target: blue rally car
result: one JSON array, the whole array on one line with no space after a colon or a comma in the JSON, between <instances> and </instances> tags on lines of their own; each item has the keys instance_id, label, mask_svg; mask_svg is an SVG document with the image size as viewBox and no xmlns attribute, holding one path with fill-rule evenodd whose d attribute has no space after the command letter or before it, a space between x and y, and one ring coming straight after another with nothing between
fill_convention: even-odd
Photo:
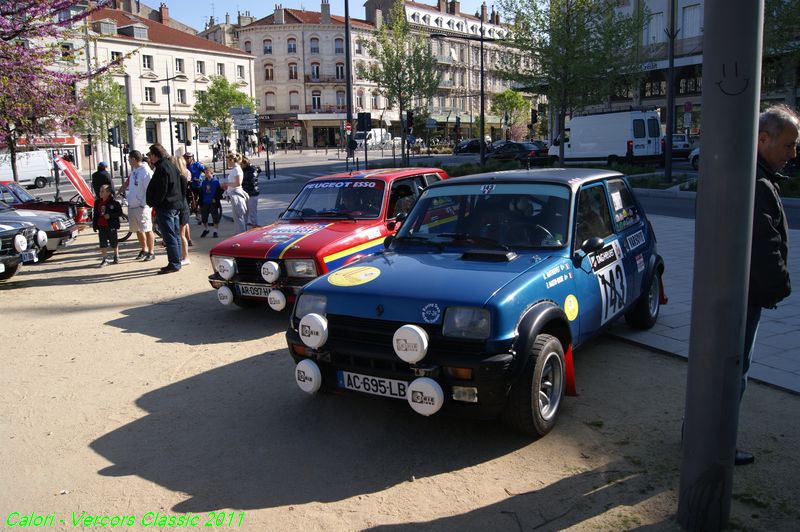
<instances>
[{"instance_id":1,"label":"blue rally car","mask_svg":"<svg viewBox=\"0 0 800 532\"><path fill-rule=\"evenodd\" d=\"M655 234L625 177L613 171L578 169L547 169L489 173L437 182L425 190L395 237L387 237L384 251L319 278L304 287L297 300L287 334L289 350L296 363L295 380L301 389L312 394L320 389L348 390L407 401L413 410L426 416L443 409L483 418L501 416L513 427L529 435L545 435L555 425L564 396L575 393L571 351L622 315L633 328L651 328L665 299L661 279L665 265L656 250Z\"/></svg>"}]
</instances>

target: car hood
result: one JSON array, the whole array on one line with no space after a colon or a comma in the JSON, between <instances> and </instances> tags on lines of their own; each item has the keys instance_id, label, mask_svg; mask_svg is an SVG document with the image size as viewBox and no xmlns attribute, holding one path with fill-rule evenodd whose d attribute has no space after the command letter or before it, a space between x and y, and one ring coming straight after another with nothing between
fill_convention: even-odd
<instances>
[{"instance_id":1,"label":"car hood","mask_svg":"<svg viewBox=\"0 0 800 532\"><path fill-rule=\"evenodd\" d=\"M500 262L479 258L466 258L462 252L419 253L398 253L388 251L371 256L319 278L305 287L304 292L327 295L327 313L369 318L379 317L385 320L424 323L439 323L445 308L452 306L482 307L522 274L546 260L547 256L530 253L521 254L509 262Z\"/></svg>"},{"instance_id":2,"label":"car hood","mask_svg":"<svg viewBox=\"0 0 800 532\"><path fill-rule=\"evenodd\" d=\"M33 223L24 221L14 221L0 220L0 231L15 231L23 228L36 226Z\"/></svg>"},{"instance_id":3,"label":"car hood","mask_svg":"<svg viewBox=\"0 0 800 532\"><path fill-rule=\"evenodd\" d=\"M383 223L379 220L317 220L301 222L277 222L268 226L257 228L234 236L223 241L211 250L211 255L225 255L237 257L279 259L284 258L311 258L341 250L360 244L381 245L386 231L381 229Z\"/></svg>"},{"instance_id":4,"label":"car hood","mask_svg":"<svg viewBox=\"0 0 800 532\"><path fill-rule=\"evenodd\" d=\"M40 229L48 231L52 229L51 223L59 220L63 221L67 220L66 216L50 211L24 210L16 210L12 209L8 210L0 211L0 223L19 221L25 221L34 223Z\"/></svg>"}]
</instances>

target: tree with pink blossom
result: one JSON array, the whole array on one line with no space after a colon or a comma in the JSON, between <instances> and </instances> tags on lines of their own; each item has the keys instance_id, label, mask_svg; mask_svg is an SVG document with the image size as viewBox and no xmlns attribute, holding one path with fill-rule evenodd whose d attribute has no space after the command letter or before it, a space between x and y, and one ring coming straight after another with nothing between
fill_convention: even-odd
<instances>
[{"instance_id":1,"label":"tree with pink blossom","mask_svg":"<svg viewBox=\"0 0 800 532\"><path fill-rule=\"evenodd\" d=\"M34 135L45 135L59 131L69 131L79 108L75 93L75 84L108 69L110 65L88 72L78 73L62 63L74 60L70 47L62 48L61 43L80 36L80 24L94 10L107 4L108 0L97 1L92 9L85 9L85 3L80 0L0 0L0 141L9 149L13 178L18 181L16 162L17 143L22 138Z\"/></svg>"}]
</instances>

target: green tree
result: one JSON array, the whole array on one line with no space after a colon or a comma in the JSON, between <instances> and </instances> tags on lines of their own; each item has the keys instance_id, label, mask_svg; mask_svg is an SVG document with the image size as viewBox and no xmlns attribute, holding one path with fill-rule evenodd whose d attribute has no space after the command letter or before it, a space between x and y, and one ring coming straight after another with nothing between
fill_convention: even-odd
<instances>
[{"instance_id":1,"label":"green tree","mask_svg":"<svg viewBox=\"0 0 800 532\"><path fill-rule=\"evenodd\" d=\"M196 102L193 110L192 121L204 127L216 127L220 129L221 136L226 139L231 135L233 120L229 109L236 107L244 107L255 109L255 101L239 90L225 78L220 76L212 76L210 84L207 91L195 91Z\"/></svg>"},{"instance_id":2,"label":"green tree","mask_svg":"<svg viewBox=\"0 0 800 532\"><path fill-rule=\"evenodd\" d=\"M123 136L123 140L127 141L127 129L124 125L127 118L126 99L123 87L115 81L113 76L110 72L106 72L91 80L81 91L80 108L76 123L76 130L88 134L105 141L108 128L118 125ZM140 127L143 121L137 109L133 107L133 119L135 127ZM111 160L111 146L108 146L108 160Z\"/></svg>"},{"instance_id":3,"label":"green tree","mask_svg":"<svg viewBox=\"0 0 800 532\"><path fill-rule=\"evenodd\" d=\"M521 131L523 135L525 130L515 127L524 124L527 128L527 124L530 120L530 102L519 92L507 88L506 90L496 95L493 100L491 106L492 114L508 117L507 126L512 133L512 138L519 138Z\"/></svg>"},{"instance_id":4,"label":"green tree","mask_svg":"<svg viewBox=\"0 0 800 532\"><path fill-rule=\"evenodd\" d=\"M612 0L501 0L502 8L513 22L508 39L518 53L508 54L503 71L504 76L521 84L533 92L546 95L556 117L558 131L563 131L565 116L574 109L606 100L620 79L632 80L641 69L641 52L639 41L645 21L645 13L637 8L631 17L616 10L617 1ZM563 160L563 143L560 148L560 160Z\"/></svg>"},{"instance_id":5,"label":"green tree","mask_svg":"<svg viewBox=\"0 0 800 532\"><path fill-rule=\"evenodd\" d=\"M402 133L401 154L405 158L406 121L402 119L404 111L425 108L437 90L441 75L436 66L436 61L432 53L428 42L420 35L412 34L405 17L403 2L395 2L387 23L374 33L374 39L361 41L373 61L357 68L357 76L377 84L379 93L384 96L389 104L398 107L401 117Z\"/></svg>"},{"instance_id":6,"label":"green tree","mask_svg":"<svg viewBox=\"0 0 800 532\"><path fill-rule=\"evenodd\" d=\"M798 85L798 74L800 67L800 47L798 43L800 36L800 3L795 0L765 0L763 49L762 56L762 69L779 68L779 73L774 77L786 81L785 88L789 96L786 103L795 108L798 104L796 97ZM764 64L765 60L769 61L773 64L768 65Z\"/></svg>"}]
</instances>

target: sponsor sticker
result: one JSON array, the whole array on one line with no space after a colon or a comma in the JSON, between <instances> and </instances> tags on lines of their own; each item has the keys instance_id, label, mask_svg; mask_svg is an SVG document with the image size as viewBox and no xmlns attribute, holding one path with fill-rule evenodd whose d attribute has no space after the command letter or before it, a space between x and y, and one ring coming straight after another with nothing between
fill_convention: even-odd
<instances>
[{"instance_id":1,"label":"sponsor sticker","mask_svg":"<svg viewBox=\"0 0 800 532\"><path fill-rule=\"evenodd\" d=\"M429 303L423 307L422 312L422 316L423 320L427 323L434 323L438 321L441 315L441 310L437 303Z\"/></svg>"},{"instance_id":2,"label":"sponsor sticker","mask_svg":"<svg viewBox=\"0 0 800 532\"><path fill-rule=\"evenodd\" d=\"M568 320L573 321L577 318L579 311L579 306L577 298L571 294L566 297L564 304L564 309Z\"/></svg>"},{"instance_id":3,"label":"sponsor sticker","mask_svg":"<svg viewBox=\"0 0 800 532\"><path fill-rule=\"evenodd\" d=\"M619 211L623 209L623 205L620 192L616 191L618 192L612 192L611 195L612 201L614 208L615 211Z\"/></svg>"},{"instance_id":4,"label":"sponsor sticker","mask_svg":"<svg viewBox=\"0 0 800 532\"><path fill-rule=\"evenodd\" d=\"M494 190L495 186L494 184L486 184L488 185L483 185L481 188L482 193L485 194L489 194Z\"/></svg>"},{"instance_id":5,"label":"sponsor sticker","mask_svg":"<svg viewBox=\"0 0 800 532\"><path fill-rule=\"evenodd\" d=\"M561 263L551 268L543 274L543 278L545 281L545 285L547 289L557 286L566 280L571 278L570 266L569 263Z\"/></svg>"},{"instance_id":6,"label":"sponsor sticker","mask_svg":"<svg viewBox=\"0 0 800 532\"><path fill-rule=\"evenodd\" d=\"M593 271L597 272L602 269L615 262L618 258L615 247L612 245L607 245L600 250L594 253L590 257L590 261Z\"/></svg>"},{"instance_id":7,"label":"sponsor sticker","mask_svg":"<svg viewBox=\"0 0 800 532\"><path fill-rule=\"evenodd\" d=\"M335 286L347 287L360 285L370 282L380 276L380 270L374 267L366 266L353 266L355 267L345 268L332 273L328 278L328 282Z\"/></svg>"},{"instance_id":8,"label":"sponsor sticker","mask_svg":"<svg viewBox=\"0 0 800 532\"><path fill-rule=\"evenodd\" d=\"M627 242L629 250L632 250L644 244L646 240L642 230L640 230L635 233L627 237Z\"/></svg>"},{"instance_id":9,"label":"sponsor sticker","mask_svg":"<svg viewBox=\"0 0 800 532\"><path fill-rule=\"evenodd\" d=\"M642 254L638 254L635 258L636 258L637 270L638 273L641 273L645 268L645 263Z\"/></svg>"}]
</instances>

